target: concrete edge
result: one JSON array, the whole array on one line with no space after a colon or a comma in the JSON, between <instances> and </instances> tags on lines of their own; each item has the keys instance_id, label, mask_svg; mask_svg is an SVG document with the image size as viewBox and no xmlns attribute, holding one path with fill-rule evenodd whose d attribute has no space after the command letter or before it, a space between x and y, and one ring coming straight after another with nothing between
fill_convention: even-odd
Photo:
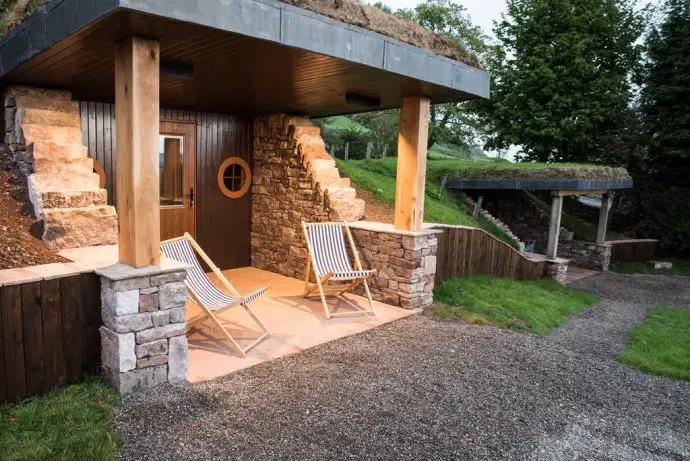
<instances>
[{"instance_id":1,"label":"concrete edge","mask_svg":"<svg viewBox=\"0 0 690 461\"><path fill-rule=\"evenodd\" d=\"M190 265L168 258L161 256L161 260L160 265L152 265L140 268L135 268L122 263L118 263L102 268L96 269L95 272L98 275L114 281L124 280L132 278L142 277L183 271L192 267Z\"/></svg>"}]
</instances>

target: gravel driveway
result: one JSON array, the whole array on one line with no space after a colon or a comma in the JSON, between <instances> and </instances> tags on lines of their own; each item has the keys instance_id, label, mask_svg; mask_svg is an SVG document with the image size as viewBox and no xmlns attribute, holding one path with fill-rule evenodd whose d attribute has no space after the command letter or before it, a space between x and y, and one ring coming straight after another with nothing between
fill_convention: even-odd
<instances>
[{"instance_id":1,"label":"gravel driveway","mask_svg":"<svg viewBox=\"0 0 690 461\"><path fill-rule=\"evenodd\" d=\"M123 459L238 459L333 460L356 459L417 460L452 459L541 459L690 460L690 383L643 374L614 360L624 346L627 332L655 305L672 305L690 308L690 278L658 276L628 276L606 273L579 281L574 285L602 295L601 305L576 315L563 327L546 338L425 317L408 318L292 356L251 368L215 381L184 388L165 388L123 399L117 420L125 439Z\"/></svg>"}]
</instances>

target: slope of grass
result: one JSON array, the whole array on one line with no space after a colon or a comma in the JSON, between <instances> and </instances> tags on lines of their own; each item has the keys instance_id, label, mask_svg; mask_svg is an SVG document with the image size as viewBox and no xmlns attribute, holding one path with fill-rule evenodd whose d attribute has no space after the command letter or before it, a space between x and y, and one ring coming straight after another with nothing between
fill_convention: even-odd
<instances>
[{"instance_id":1,"label":"slope of grass","mask_svg":"<svg viewBox=\"0 0 690 461\"><path fill-rule=\"evenodd\" d=\"M525 332L532 332L538 335L545 335L565 322L568 316L598 302L598 296L566 287L550 279L545 279L530 281L518 281L486 275L478 275L471 277L462 277L449 280L434 289L434 297L436 304L430 313L439 317L458 317L470 323L483 324L490 323L500 327Z\"/></svg>"},{"instance_id":2,"label":"slope of grass","mask_svg":"<svg viewBox=\"0 0 690 461\"><path fill-rule=\"evenodd\" d=\"M475 220L472 216L472 210L463 202L455 198L450 194L441 197L438 176L433 175L434 165L437 161L429 160L428 164L426 190L424 210L424 220L428 222L484 228L488 232L512 246L515 245L504 232L487 220ZM337 160L338 167L343 175L350 178L354 184L371 192L377 200L391 206L395 205L396 171L397 159L393 158L388 159L356 160L345 161Z\"/></svg>"},{"instance_id":3,"label":"slope of grass","mask_svg":"<svg viewBox=\"0 0 690 461\"><path fill-rule=\"evenodd\" d=\"M346 116L336 116L332 117L328 117L321 120L328 128L341 130L354 129L361 132L366 133L370 132L369 128L366 127Z\"/></svg>"},{"instance_id":4,"label":"slope of grass","mask_svg":"<svg viewBox=\"0 0 690 461\"><path fill-rule=\"evenodd\" d=\"M17 404L0 405L0 459L5 461L46 460L50 459L63 460L115 460L122 441L112 430L112 422L114 407L117 401L114 391L97 378L90 378L85 382L53 391L40 398L31 398Z\"/></svg>"},{"instance_id":5,"label":"slope of grass","mask_svg":"<svg viewBox=\"0 0 690 461\"><path fill-rule=\"evenodd\" d=\"M0 37L1 37L40 7L47 0L7 0L0 3Z\"/></svg>"},{"instance_id":6,"label":"slope of grass","mask_svg":"<svg viewBox=\"0 0 690 461\"><path fill-rule=\"evenodd\" d=\"M561 219L561 225L571 231L575 232L575 238L581 240L593 242L596 241L597 227L596 225L588 222L583 219L563 211ZM538 207L546 212L550 215L551 211L551 205L532 193L526 190L521 191Z\"/></svg>"},{"instance_id":7,"label":"slope of grass","mask_svg":"<svg viewBox=\"0 0 690 461\"><path fill-rule=\"evenodd\" d=\"M632 330L629 341L623 353L619 356L619 360L634 368L656 375L668 376L684 380L690 380L690 311L685 309L662 307L657 307L649 312L644 322L638 325Z\"/></svg>"},{"instance_id":8,"label":"slope of grass","mask_svg":"<svg viewBox=\"0 0 690 461\"><path fill-rule=\"evenodd\" d=\"M631 274L635 273L661 275L675 275L690 276L690 261L679 259L668 259L672 264L672 269L654 269L654 265L650 262L646 261L635 261L615 262L611 264L610 270L614 272Z\"/></svg>"}]
</instances>

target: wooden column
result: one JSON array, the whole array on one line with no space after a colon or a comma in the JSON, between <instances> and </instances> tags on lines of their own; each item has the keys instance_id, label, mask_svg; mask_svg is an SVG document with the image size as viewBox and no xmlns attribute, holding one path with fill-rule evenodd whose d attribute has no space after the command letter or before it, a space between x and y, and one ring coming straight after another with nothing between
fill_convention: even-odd
<instances>
[{"instance_id":1,"label":"wooden column","mask_svg":"<svg viewBox=\"0 0 690 461\"><path fill-rule=\"evenodd\" d=\"M563 201L563 197L559 191L554 191L552 201L551 213L548 240L547 253L546 255L548 259L554 259L557 257L557 253L560 229Z\"/></svg>"},{"instance_id":2,"label":"wooden column","mask_svg":"<svg viewBox=\"0 0 690 461\"><path fill-rule=\"evenodd\" d=\"M613 200L613 192L608 191L602 194L601 201L601 207L600 211L598 227L597 232L596 243L602 244L606 241L607 228L609 213L612 206Z\"/></svg>"},{"instance_id":3,"label":"wooden column","mask_svg":"<svg viewBox=\"0 0 690 461\"><path fill-rule=\"evenodd\" d=\"M403 97L402 104L399 131L395 207L394 224L395 228L405 230L418 231L422 229L424 210L425 184L430 99L427 97Z\"/></svg>"},{"instance_id":4,"label":"wooden column","mask_svg":"<svg viewBox=\"0 0 690 461\"><path fill-rule=\"evenodd\" d=\"M159 144L159 42L137 38L130 38L118 43L115 58L115 88L117 177L117 208L119 220L119 262L135 267L160 264Z\"/></svg>"}]
</instances>

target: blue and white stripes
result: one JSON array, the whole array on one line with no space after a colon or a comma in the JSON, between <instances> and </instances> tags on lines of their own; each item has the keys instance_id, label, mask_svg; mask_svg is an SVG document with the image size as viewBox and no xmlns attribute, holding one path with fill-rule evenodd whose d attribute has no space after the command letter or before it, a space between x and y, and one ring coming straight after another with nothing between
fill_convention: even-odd
<instances>
[{"instance_id":1,"label":"blue and white stripes","mask_svg":"<svg viewBox=\"0 0 690 461\"><path fill-rule=\"evenodd\" d=\"M348 255L342 225L335 223L310 223L305 225L307 231L307 235L314 255L316 270L319 278L323 278L327 274L332 273L332 280L350 280L370 276L374 271L354 271Z\"/></svg>"}]
</instances>

